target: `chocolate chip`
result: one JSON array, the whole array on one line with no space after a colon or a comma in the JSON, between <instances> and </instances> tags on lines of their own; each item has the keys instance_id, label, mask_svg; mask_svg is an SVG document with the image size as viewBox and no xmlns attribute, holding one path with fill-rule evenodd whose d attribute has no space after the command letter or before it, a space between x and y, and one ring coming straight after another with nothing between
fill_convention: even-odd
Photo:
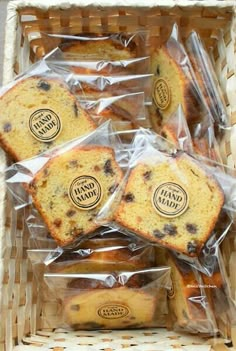
<instances>
[{"instance_id":1,"label":"chocolate chip","mask_svg":"<svg viewBox=\"0 0 236 351\"><path fill-rule=\"evenodd\" d=\"M50 209L53 209L54 203L53 201L50 201L49 206Z\"/></svg>"},{"instance_id":2,"label":"chocolate chip","mask_svg":"<svg viewBox=\"0 0 236 351\"><path fill-rule=\"evenodd\" d=\"M11 123L8 122L4 124L3 129L5 133L7 133L11 131L12 130L12 126Z\"/></svg>"},{"instance_id":3,"label":"chocolate chip","mask_svg":"<svg viewBox=\"0 0 236 351\"><path fill-rule=\"evenodd\" d=\"M197 225L189 223L186 224L186 229L189 233L194 234L196 234L198 230L197 227Z\"/></svg>"},{"instance_id":4,"label":"chocolate chip","mask_svg":"<svg viewBox=\"0 0 236 351\"><path fill-rule=\"evenodd\" d=\"M166 236L165 235L165 234L160 231L161 230L156 229L153 231L153 235L158 238L161 239Z\"/></svg>"},{"instance_id":5,"label":"chocolate chip","mask_svg":"<svg viewBox=\"0 0 236 351\"><path fill-rule=\"evenodd\" d=\"M115 185L110 186L108 190L108 194L113 194L117 188L118 186L118 184L113 184Z\"/></svg>"},{"instance_id":6,"label":"chocolate chip","mask_svg":"<svg viewBox=\"0 0 236 351\"><path fill-rule=\"evenodd\" d=\"M54 220L53 224L57 227L59 228L61 226L62 222L63 221L59 218L58 218Z\"/></svg>"},{"instance_id":7,"label":"chocolate chip","mask_svg":"<svg viewBox=\"0 0 236 351\"><path fill-rule=\"evenodd\" d=\"M133 202L135 198L135 196L130 192L129 192L123 196L124 201L129 202Z\"/></svg>"},{"instance_id":8,"label":"chocolate chip","mask_svg":"<svg viewBox=\"0 0 236 351\"><path fill-rule=\"evenodd\" d=\"M72 168L77 168L78 166L78 161L76 160L71 160L69 163L69 167Z\"/></svg>"},{"instance_id":9,"label":"chocolate chip","mask_svg":"<svg viewBox=\"0 0 236 351\"><path fill-rule=\"evenodd\" d=\"M45 168L43 172L44 174L44 176L48 176L49 172L48 168Z\"/></svg>"},{"instance_id":10,"label":"chocolate chip","mask_svg":"<svg viewBox=\"0 0 236 351\"><path fill-rule=\"evenodd\" d=\"M74 305L72 305L71 308L72 311L79 311L80 309L80 305L78 304Z\"/></svg>"},{"instance_id":11,"label":"chocolate chip","mask_svg":"<svg viewBox=\"0 0 236 351\"><path fill-rule=\"evenodd\" d=\"M163 230L165 233L171 236L173 236L177 234L177 227L175 225L169 224L165 224Z\"/></svg>"},{"instance_id":12,"label":"chocolate chip","mask_svg":"<svg viewBox=\"0 0 236 351\"><path fill-rule=\"evenodd\" d=\"M47 82L42 80L40 80L37 85L38 88L43 90L45 91L49 91L51 89L51 85Z\"/></svg>"},{"instance_id":13,"label":"chocolate chip","mask_svg":"<svg viewBox=\"0 0 236 351\"><path fill-rule=\"evenodd\" d=\"M74 103L73 107L74 109L75 116L78 117L78 113L79 109L78 108L77 103Z\"/></svg>"},{"instance_id":14,"label":"chocolate chip","mask_svg":"<svg viewBox=\"0 0 236 351\"><path fill-rule=\"evenodd\" d=\"M156 70L156 74L159 75L160 75L160 67L161 66L157 65Z\"/></svg>"},{"instance_id":15,"label":"chocolate chip","mask_svg":"<svg viewBox=\"0 0 236 351\"><path fill-rule=\"evenodd\" d=\"M143 175L143 176L145 180L150 180L152 172L153 171L146 171Z\"/></svg>"},{"instance_id":16,"label":"chocolate chip","mask_svg":"<svg viewBox=\"0 0 236 351\"><path fill-rule=\"evenodd\" d=\"M111 160L109 159L105 162L104 167L104 171L106 175L108 174L112 176L114 175L114 172L111 165Z\"/></svg>"},{"instance_id":17,"label":"chocolate chip","mask_svg":"<svg viewBox=\"0 0 236 351\"><path fill-rule=\"evenodd\" d=\"M166 139L167 138L167 134L163 131L162 130L161 135L162 137Z\"/></svg>"},{"instance_id":18,"label":"chocolate chip","mask_svg":"<svg viewBox=\"0 0 236 351\"><path fill-rule=\"evenodd\" d=\"M99 171L101 170L99 166L95 165L94 167L94 171L98 172Z\"/></svg>"},{"instance_id":19,"label":"chocolate chip","mask_svg":"<svg viewBox=\"0 0 236 351\"><path fill-rule=\"evenodd\" d=\"M68 210L66 213L67 216L70 217L74 216L76 213L76 211L74 210Z\"/></svg>"},{"instance_id":20,"label":"chocolate chip","mask_svg":"<svg viewBox=\"0 0 236 351\"><path fill-rule=\"evenodd\" d=\"M189 254L196 253L197 249L197 245L196 241L190 241L189 243L188 241L187 248Z\"/></svg>"}]
</instances>

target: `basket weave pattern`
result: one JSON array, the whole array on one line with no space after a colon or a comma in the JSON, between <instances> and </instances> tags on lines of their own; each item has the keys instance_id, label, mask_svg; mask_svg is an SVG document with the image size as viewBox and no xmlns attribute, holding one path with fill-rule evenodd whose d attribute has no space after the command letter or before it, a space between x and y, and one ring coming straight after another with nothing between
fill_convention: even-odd
<instances>
[{"instance_id":1,"label":"basket weave pattern","mask_svg":"<svg viewBox=\"0 0 236 351\"><path fill-rule=\"evenodd\" d=\"M166 40L170 29L175 21L180 26L182 36L186 37L192 29L197 30L205 42L215 66L224 95L228 112L231 118L232 131L227 134L221 146L222 156L229 166L236 168L236 22L233 1L166 1L164 5L154 6L155 2L151 0L148 8L142 1L137 6L133 5L131 0L130 6L122 6L112 7L108 0L99 6L90 6L74 1L70 1L66 4L59 1L36 1L33 7L31 1L15 0L9 4L6 37L4 76L5 83L11 80L14 74L21 72L31 64L39 59L55 46L55 41L46 40L40 32L70 34L115 32L122 31L131 32L140 29L150 31L150 41L152 46ZM23 210L16 212L13 208L11 199L5 195L5 187L3 179L1 179L0 203L1 207L0 222L0 285L0 309L1 313L0 334L0 350L11 351L15 344L21 343L22 339L30 346L25 345L17 346L15 350L21 351L34 349L33 345L39 346L44 345L43 351L50 348L55 351L78 349L85 350L121 350L125 347L129 350L151 350L150 345L157 345L152 349L159 350L156 342L162 334L162 340L173 340L171 344L165 343L167 350L171 350L173 345L188 345L192 343L198 344L202 342L190 336L181 341L177 334L161 331L131 332L119 332L110 334L98 333L69 333L63 334L61 330L54 334L44 328L53 328L54 318L58 306L43 302L37 294L37 287L26 252L29 235L23 221L24 214ZM236 300L236 280L235 276L236 256L236 240L233 236L229 236L224 243L222 251L230 281L233 296ZM1 170L3 170L7 161L1 151ZM50 326L42 317L42 311L50 316ZM218 344L214 350L226 350L225 346ZM45 329L33 337L27 337L28 333L34 334L41 329ZM183 348L183 350L199 350L195 348ZM205 346L204 350L210 350L210 346Z\"/></svg>"}]
</instances>

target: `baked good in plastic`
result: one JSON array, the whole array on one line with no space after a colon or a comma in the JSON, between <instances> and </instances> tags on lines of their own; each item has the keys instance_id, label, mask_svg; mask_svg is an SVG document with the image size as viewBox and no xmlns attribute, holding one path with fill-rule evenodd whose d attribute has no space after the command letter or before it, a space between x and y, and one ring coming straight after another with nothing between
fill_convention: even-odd
<instances>
[{"instance_id":1,"label":"baked good in plastic","mask_svg":"<svg viewBox=\"0 0 236 351\"><path fill-rule=\"evenodd\" d=\"M155 251L153 246L142 243L141 245L136 241L132 240L128 237L118 233L119 232L114 232L112 235L96 236L80 244L75 251L66 251L57 259L49 265L49 272L54 273L80 273L126 271L134 271L139 269L143 269L155 266Z\"/></svg>"},{"instance_id":2,"label":"baked good in plastic","mask_svg":"<svg viewBox=\"0 0 236 351\"><path fill-rule=\"evenodd\" d=\"M18 82L3 94L0 99L1 118L0 119L0 144L4 149L13 159L18 161L32 157L53 147L75 138L91 132L96 129L96 125L92 119L81 107L67 85L62 79L39 75L26 78Z\"/></svg>"},{"instance_id":3,"label":"baked good in plastic","mask_svg":"<svg viewBox=\"0 0 236 351\"><path fill-rule=\"evenodd\" d=\"M224 194L222 189L217 180L200 165L201 164L185 153L180 152L175 155L167 157L161 154L158 156L153 150L146 153L139 158L129 172L127 180L124 187L122 199L115 212L114 217L115 222L123 228L140 236L145 239L159 244L166 247L183 253L190 256L197 256L214 228L224 202Z\"/></svg>"},{"instance_id":4,"label":"baked good in plastic","mask_svg":"<svg viewBox=\"0 0 236 351\"><path fill-rule=\"evenodd\" d=\"M173 287L171 294L169 294L169 305L172 317L172 319L176 329L182 329L191 332L213 333L217 331L213 311L213 306L209 300L200 278L200 273L188 264L183 261L179 260L169 253L167 256L167 263L171 268L171 275Z\"/></svg>"},{"instance_id":5,"label":"baked good in plastic","mask_svg":"<svg viewBox=\"0 0 236 351\"><path fill-rule=\"evenodd\" d=\"M52 157L42 169L37 172L29 185L29 189L35 206L43 218L52 236L60 246L64 246L74 241L79 237L91 233L100 226L95 223L94 218L100 209L112 194L115 190L122 178L122 172L116 160L113 148L107 146L95 145L88 145L86 146L78 146Z\"/></svg>"}]
</instances>

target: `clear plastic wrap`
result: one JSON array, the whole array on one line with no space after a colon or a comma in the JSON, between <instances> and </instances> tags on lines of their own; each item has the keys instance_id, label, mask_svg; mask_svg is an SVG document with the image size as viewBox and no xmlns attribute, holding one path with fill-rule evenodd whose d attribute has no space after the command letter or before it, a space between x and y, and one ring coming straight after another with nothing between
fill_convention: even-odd
<instances>
[{"instance_id":1,"label":"clear plastic wrap","mask_svg":"<svg viewBox=\"0 0 236 351\"><path fill-rule=\"evenodd\" d=\"M119 134L123 142L128 142L132 141L135 132L140 126L144 127L150 127L150 122L148 117L146 111L144 104L144 93L137 93L135 94L130 94L99 99L94 101L92 100L80 100L80 103L83 109L87 111L94 120L97 125L99 125L105 121L111 119L113 125L115 129Z\"/></svg>"},{"instance_id":2,"label":"clear plastic wrap","mask_svg":"<svg viewBox=\"0 0 236 351\"><path fill-rule=\"evenodd\" d=\"M222 171L220 167L211 166L182 151L170 154L159 151L149 140L148 135L134 140L133 149L137 148L130 160L128 169L121 184L117 189L117 195L98 214L97 222L101 224L106 222L111 209L113 216L111 225L127 234L136 235L142 238L181 253L190 257L198 257L206 244L214 234L220 232L217 242L219 244L229 229L235 212L236 198L236 182L234 178ZM219 220L223 214L229 217L229 225L219 230Z\"/></svg>"},{"instance_id":3,"label":"clear plastic wrap","mask_svg":"<svg viewBox=\"0 0 236 351\"><path fill-rule=\"evenodd\" d=\"M144 269L133 272L125 272L105 274L98 273L96 274L45 274L44 277L52 292L60 299L62 306L62 326L68 326L74 329L115 329L151 327L165 325L167 313L167 290L171 288L170 271L168 267Z\"/></svg>"},{"instance_id":4,"label":"clear plastic wrap","mask_svg":"<svg viewBox=\"0 0 236 351\"><path fill-rule=\"evenodd\" d=\"M169 118L177 109L178 105L181 105L189 127L193 124L207 120L211 121L212 119L211 115L194 73L190 60L184 47L180 40L177 24L174 24L170 37L162 47L155 50L151 57L151 73L154 74L152 90L153 103L149 110L153 125L154 130L158 131L167 122Z\"/></svg>"},{"instance_id":5,"label":"clear plastic wrap","mask_svg":"<svg viewBox=\"0 0 236 351\"><path fill-rule=\"evenodd\" d=\"M89 100L122 95L135 93L144 92L145 102L147 104L151 103L151 86L152 74L132 75L109 76L97 75L78 75L76 74L72 76L74 80L73 91L79 99Z\"/></svg>"},{"instance_id":6,"label":"clear plastic wrap","mask_svg":"<svg viewBox=\"0 0 236 351\"><path fill-rule=\"evenodd\" d=\"M174 330L195 333L201 333L214 335L219 331L216 322L214 308L209 299L206 291L202 282L200 273L195 269L186 263L180 260L168 253L167 258L167 262L171 269L171 276L173 285L173 289L169 295L169 303L170 313Z\"/></svg>"},{"instance_id":7,"label":"clear plastic wrap","mask_svg":"<svg viewBox=\"0 0 236 351\"><path fill-rule=\"evenodd\" d=\"M125 270L134 271L138 269L145 269L155 266L155 250L153 245L131 238L111 229L101 228L95 232L93 237L80 243L74 250L63 250L61 247L56 250L44 249L34 249L28 250L28 255L33 265L43 263L46 265L45 272L50 273L58 273L62 274L73 273L87 273L91 272L96 273L106 273Z\"/></svg>"},{"instance_id":8,"label":"clear plastic wrap","mask_svg":"<svg viewBox=\"0 0 236 351\"><path fill-rule=\"evenodd\" d=\"M118 138L111 128L111 122L106 122L92 133L79 139L74 140L36 157L13 165L6 170L6 179L7 185L15 200L18 208L26 206L32 201L44 220L52 237L56 240L59 245L64 246L71 245L81 238L94 232L99 226L95 222L95 218L100 209L112 195L123 178L123 172L119 164L125 156Z\"/></svg>"},{"instance_id":9,"label":"clear plastic wrap","mask_svg":"<svg viewBox=\"0 0 236 351\"><path fill-rule=\"evenodd\" d=\"M185 151L192 154L193 150L192 140L188 125L182 109L181 105L179 105L177 111L172 115L170 117L161 129L160 134L170 142L174 144L174 145L177 149Z\"/></svg>"},{"instance_id":10,"label":"clear plastic wrap","mask_svg":"<svg viewBox=\"0 0 236 351\"><path fill-rule=\"evenodd\" d=\"M61 74L54 72L43 59L28 70L19 76L12 82L1 89L0 108L1 108L0 131L0 141L1 145L4 149L14 160L18 161L35 156L51 148L93 131L96 127L96 125L91 117L81 108L79 103L71 90L73 83L71 75Z\"/></svg>"},{"instance_id":11,"label":"clear plastic wrap","mask_svg":"<svg viewBox=\"0 0 236 351\"><path fill-rule=\"evenodd\" d=\"M132 33L124 32L103 34L103 35L96 34L74 35L70 35L59 33L41 32L41 38L46 45L47 51L43 53L39 52L40 57L48 53L56 47L59 47L63 54L65 61L76 60L78 61L83 59L88 60L124 60L146 56L149 54L149 31L137 31Z\"/></svg>"},{"instance_id":12,"label":"clear plastic wrap","mask_svg":"<svg viewBox=\"0 0 236 351\"><path fill-rule=\"evenodd\" d=\"M222 93L209 55L205 48L203 43L199 35L194 31L192 31L186 41L186 48L188 52L193 68L197 78L198 83L202 91L209 108L216 124L222 128L229 127L230 123Z\"/></svg>"},{"instance_id":13,"label":"clear plastic wrap","mask_svg":"<svg viewBox=\"0 0 236 351\"><path fill-rule=\"evenodd\" d=\"M83 74L94 75L99 74L104 75L121 75L144 74L148 74L150 71L150 57L144 57L121 59L109 59L101 58L96 60L90 57L82 58L81 59L74 57L68 57L60 48L56 48L56 49L49 53L45 58L49 66L52 66L55 70L57 66L60 69L68 70L68 72L73 72L76 74Z\"/></svg>"}]
</instances>

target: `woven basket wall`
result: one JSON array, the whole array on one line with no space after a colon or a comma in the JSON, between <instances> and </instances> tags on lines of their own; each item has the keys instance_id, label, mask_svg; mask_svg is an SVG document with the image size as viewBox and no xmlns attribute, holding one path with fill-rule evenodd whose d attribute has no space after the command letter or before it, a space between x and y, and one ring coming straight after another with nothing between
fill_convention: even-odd
<instances>
[{"instance_id":1,"label":"woven basket wall","mask_svg":"<svg viewBox=\"0 0 236 351\"><path fill-rule=\"evenodd\" d=\"M192 29L197 30L206 44L217 72L233 127L227 134L221 146L223 158L230 166L236 168L236 34L235 1L187 1L127 0L118 0L114 2L107 0L85 1L48 1L40 0L34 1L18 0L9 2L7 22L4 72L4 83L9 82L15 74L20 73L50 50L56 44L45 39L40 33L44 32L70 34L115 32L122 31L132 32L141 29L150 31L152 47L166 39L174 22L178 23L183 37L187 36ZM124 350L162 350L156 340L165 340L166 350L177 348L181 350L198 350L196 345L205 344L206 340L190 337L183 339L170 332L157 330L109 333L64 333L60 331L52 333L53 322L56 306L45 304L38 298L35 281L26 255L28 236L23 219L24 215L22 211L16 213L12 207L11 199L6 196L4 182L2 178L0 184L0 313L1 317L0 330L0 350L9 351L16 350L20 351L38 349L60 351L65 350ZM236 300L236 240L230 235L225 241L223 247L223 254L230 281L233 296ZM51 325L46 324L41 315L42 310L51 314ZM215 350L228 350L219 339L217 346L213 346ZM1 152L1 172L8 161ZM37 332L37 336L28 336ZM187 348L181 348L183 344Z\"/></svg>"}]
</instances>

